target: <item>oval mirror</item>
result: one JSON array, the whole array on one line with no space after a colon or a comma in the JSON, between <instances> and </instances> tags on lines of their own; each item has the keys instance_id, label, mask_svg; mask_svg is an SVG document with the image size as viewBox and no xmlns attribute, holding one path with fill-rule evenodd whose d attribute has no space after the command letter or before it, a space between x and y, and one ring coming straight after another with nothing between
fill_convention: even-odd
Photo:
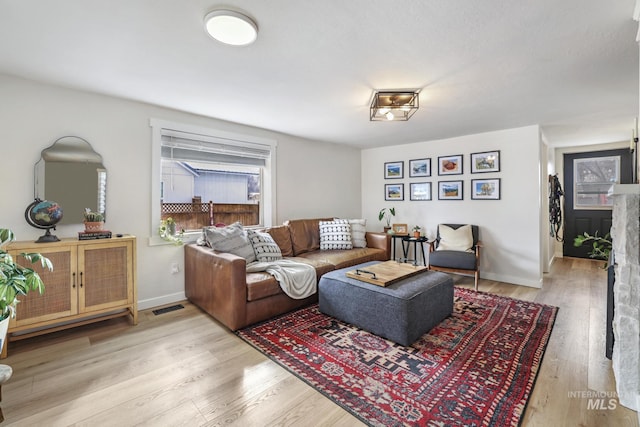
<instances>
[{"instance_id":1,"label":"oval mirror","mask_svg":"<svg viewBox=\"0 0 640 427\"><path fill-rule=\"evenodd\" d=\"M55 141L53 145L41 151L41 159L35 164L35 197L44 200L55 200L62 209L64 214L60 224L79 224L83 222L83 214L86 207L95 212L106 213L106 184L107 172L102 163L102 156L96 153L88 142L80 137L72 136L65 136Z\"/></svg>"}]
</instances>

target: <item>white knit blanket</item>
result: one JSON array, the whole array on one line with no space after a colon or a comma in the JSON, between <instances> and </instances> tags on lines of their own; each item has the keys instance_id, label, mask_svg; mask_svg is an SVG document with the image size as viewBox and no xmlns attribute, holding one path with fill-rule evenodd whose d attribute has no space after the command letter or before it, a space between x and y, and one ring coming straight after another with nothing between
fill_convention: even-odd
<instances>
[{"instance_id":1,"label":"white knit blanket","mask_svg":"<svg viewBox=\"0 0 640 427\"><path fill-rule=\"evenodd\" d=\"M307 264L285 259L275 261L269 262L254 262L247 265L247 272L258 272L265 271L273 276L278 282L283 292L293 299L303 299L314 294L317 289L317 281L315 268Z\"/></svg>"}]
</instances>

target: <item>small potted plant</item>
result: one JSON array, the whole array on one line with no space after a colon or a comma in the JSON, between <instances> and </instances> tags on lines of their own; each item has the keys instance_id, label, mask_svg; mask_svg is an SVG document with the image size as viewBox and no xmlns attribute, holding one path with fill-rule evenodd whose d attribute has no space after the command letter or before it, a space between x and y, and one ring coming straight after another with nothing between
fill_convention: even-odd
<instances>
[{"instance_id":1,"label":"small potted plant","mask_svg":"<svg viewBox=\"0 0 640 427\"><path fill-rule=\"evenodd\" d=\"M92 210L88 208L85 208L84 216L85 232L91 232L102 231L104 226L104 216L102 213L90 211Z\"/></svg>"},{"instance_id":2,"label":"small potted plant","mask_svg":"<svg viewBox=\"0 0 640 427\"><path fill-rule=\"evenodd\" d=\"M15 316L16 306L19 303L18 296L25 295L30 291L38 290L42 294L44 290L44 284L37 272L30 268L24 267L16 263L13 257L1 247L16 239L11 230L0 228L0 347L2 346L8 329L9 319ZM54 269L53 268L51 261L47 258L37 253L24 253L20 256L30 263L40 262L43 268L50 270Z\"/></svg>"},{"instance_id":3,"label":"small potted plant","mask_svg":"<svg viewBox=\"0 0 640 427\"><path fill-rule=\"evenodd\" d=\"M382 208L379 212L379 216L378 214L379 221L387 220L386 221L386 226L384 226L384 232L387 233L389 232L391 228L390 224L391 220L391 217L395 216L395 208L391 207L393 208L386 209L388 208Z\"/></svg>"},{"instance_id":4,"label":"small potted plant","mask_svg":"<svg viewBox=\"0 0 640 427\"><path fill-rule=\"evenodd\" d=\"M420 238L421 236L421 227L417 225L416 224L413 228L413 237L416 238Z\"/></svg>"},{"instance_id":5,"label":"small potted plant","mask_svg":"<svg viewBox=\"0 0 640 427\"><path fill-rule=\"evenodd\" d=\"M176 245L180 245L184 243L183 242L184 228L177 232L177 222L171 217L161 220L161 223L158 229L158 233L162 239L171 242Z\"/></svg>"}]
</instances>

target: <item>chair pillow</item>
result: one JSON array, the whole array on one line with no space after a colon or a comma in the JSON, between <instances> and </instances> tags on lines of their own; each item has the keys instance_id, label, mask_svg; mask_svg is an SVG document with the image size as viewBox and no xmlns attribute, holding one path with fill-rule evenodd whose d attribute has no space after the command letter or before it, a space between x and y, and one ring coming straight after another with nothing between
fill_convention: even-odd
<instances>
[{"instance_id":1,"label":"chair pillow","mask_svg":"<svg viewBox=\"0 0 640 427\"><path fill-rule=\"evenodd\" d=\"M283 257L280 248L273 238L269 233L256 231L249 229L247 231L247 235L255 253L256 260L259 262L270 262L282 259Z\"/></svg>"},{"instance_id":2,"label":"chair pillow","mask_svg":"<svg viewBox=\"0 0 640 427\"><path fill-rule=\"evenodd\" d=\"M342 219L331 221L319 221L320 246L320 250L330 250L353 249L353 246L351 238L351 229L348 220Z\"/></svg>"},{"instance_id":3,"label":"chair pillow","mask_svg":"<svg viewBox=\"0 0 640 427\"><path fill-rule=\"evenodd\" d=\"M254 250L240 221L225 227L208 227L204 229L207 244L213 249L217 251L230 253L242 257L246 259L247 263L254 262L256 259Z\"/></svg>"},{"instance_id":4,"label":"chair pillow","mask_svg":"<svg viewBox=\"0 0 640 427\"><path fill-rule=\"evenodd\" d=\"M441 223L439 226L439 232L440 240L436 250L450 250L457 251L472 252L473 240L472 228L469 224L462 226L457 229L454 229Z\"/></svg>"}]
</instances>

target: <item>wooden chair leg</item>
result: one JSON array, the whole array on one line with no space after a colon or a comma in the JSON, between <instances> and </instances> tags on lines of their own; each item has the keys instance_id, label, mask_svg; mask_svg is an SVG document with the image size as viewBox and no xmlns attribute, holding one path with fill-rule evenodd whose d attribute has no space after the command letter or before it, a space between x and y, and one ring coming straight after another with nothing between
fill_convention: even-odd
<instances>
[{"instance_id":1,"label":"wooden chair leg","mask_svg":"<svg viewBox=\"0 0 640 427\"><path fill-rule=\"evenodd\" d=\"M475 291L478 291L479 272L480 271L476 271L474 275L475 279L475 285L474 283L475 289Z\"/></svg>"},{"instance_id":2,"label":"wooden chair leg","mask_svg":"<svg viewBox=\"0 0 640 427\"><path fill-rule=\"evenodd\" d=\"M0 422L1 424L4 420L4 417L1 406L0 409ZM1 390L2 384L0 384L0 402L1 400Z\"/></svg>"}]
</instances>

